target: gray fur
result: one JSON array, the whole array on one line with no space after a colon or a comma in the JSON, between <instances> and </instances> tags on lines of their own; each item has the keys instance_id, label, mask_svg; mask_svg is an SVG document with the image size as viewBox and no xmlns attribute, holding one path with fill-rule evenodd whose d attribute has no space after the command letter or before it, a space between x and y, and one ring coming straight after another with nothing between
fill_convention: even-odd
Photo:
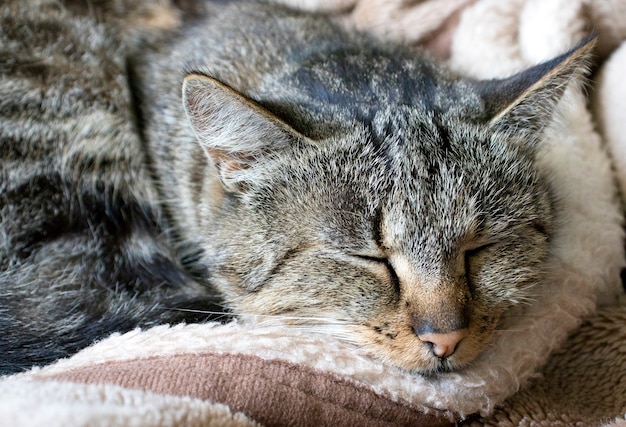
<instances>
[{"instance_id":1,"label":"gray fur","mask_svg":"<svg viewBox=\"0 0 626 427\"><path fill-rule=\"evenodd\" d=\"M137 133L128 82L126 58L140 45L156 42L161 36L159 30L124 27L135 12L158 2L120 2L99 4L93 1L88 11L84 2L27 1L2 2L0 12L0 373L14 372L68 355L115 330L120 331L193 317L171 307L212 308L213 292L196 284L170 249L143 147ZM195 315L196 320L206 319L207 315Z\"/></svg>"},{"instance_id":2,"label":"gray fur","mask_svg":"<svg viewBox=\"0 0 626 427\"><path fill-rule=\"evenodd\" d=\"M59 357L51 351L35 358L22 348L59 345L59 355L70 353L105 332L181 320L188 309L215 310L216 290L227 308L246 321L279 322L330 334L368 348L374 355L408 369L426 373L461 369L486 350L499 323L508 316L522 314L550 261L550 234L560 214L548 180L538 168L535 156L542 134L566 84L581 77L590 42L561 57L503 81L480 82L460 79L406 48L381 43L361 34L344 32L323 17L309 16L262 4L209 7L207 16L180 32L174 42L150 42L143 54L115 51L124 45L114 42L97 58L111 63L105 67L87 64L63 72L81 89L79 102L63 103L69 91L54 78L50 99L65 109L52 112L37 99L34 114L16 73L0 89L11 94L17 119L3 112L2 135L29 164L8 166L3 153L1 276L0 327L16 331L0 341L0 350L16 348L15 367ZM445 333L466 328L469 333L450 357L437 358L419 333ZM123 60L129 58L143 145L135 128ZM98 26L76 24L87 49L100 30ZM25 123L35 119L48 127L28 137ZM87 329L98 322L109 322L94 334ZM37 144L49 133L47 152ZM71 346L62 339L69 334L79 344ZM53 182L39 190L39 178ZM112 271L129 273L119 278Z\"/></svg>"}]
</instances>

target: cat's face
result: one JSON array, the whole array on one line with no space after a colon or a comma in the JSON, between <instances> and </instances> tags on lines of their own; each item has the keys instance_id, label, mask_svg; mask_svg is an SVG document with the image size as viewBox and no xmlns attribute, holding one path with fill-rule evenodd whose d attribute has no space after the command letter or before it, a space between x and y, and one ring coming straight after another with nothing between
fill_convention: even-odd
<instances>
[{"instance_id":1,"label":"cat's face","mask_svg":"<svg viewBox=\"0 0 626 427\"><path fill-rule=\"evenodd\" d=\"M251 101L215 80L201 75L189 75L183 89L185 106L193 128L216 171L204 199L206 214L204 244L213 280L235 313L262 322L280 322L335 335L367 349L380 358L407 369L429 374L463 368L487 350L504 319L520 315L525 303L531 305L549 259L551 233L556 209L548 184L536 164L536 146L549 115L535 113L552 107L565 83L580 64L565 56L502 82L471 83L473 107L434 112L417 106L382 106L367 124L357 121L324 139L310 141Z\"/></svg>"},{"instance_id":2,"label":"cat's face","mask_svg":"<svg viewBox=\"0 0 626 427\"><path fill-rule=\"evenodd\" d=\"M395 128L388 137L362 130L294 150L275 162L272 178L260 187L226 195L231 210L210 245L219 240L220 263L215 272L223 279L227 297L236 313L259 314L261 321L279 320L338 335L372 351L377 356L401 366L426 373L461 368L486 349L500 321L518 304L533 301L533 288L542 273L548 250L548 233L553 219L549 191L535 171L532 158L521 150L491 142L486 134L449 134L449 147L443 147L435 128L424 123L394 123ZM449 357L439 357L432 351L432 343L422 337L429 331L446 335L463 329L464 335Z\"/></svg>"}]
</instances>

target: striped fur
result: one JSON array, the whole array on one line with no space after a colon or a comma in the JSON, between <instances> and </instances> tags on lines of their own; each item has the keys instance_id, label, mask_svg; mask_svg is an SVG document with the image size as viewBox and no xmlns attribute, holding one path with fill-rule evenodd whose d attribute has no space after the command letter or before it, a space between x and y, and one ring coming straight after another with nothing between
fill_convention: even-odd
<instances>
[{"instance_id":1,"label":"striped fur","mask_svg":"<svg viewBox=\"0 0 626 427\"><path fill-rule=\"evenodd\" d=\"M213 292L198 285L168 248L167 237L147 167L145 153L136 128L127 72L126 58L132 46L117 35L116 23L100 18L112 12L96 9L90 13L56 1L11 1L0 7L0 250L0 373L14 372L64 357L113 331L122 331L158 323L202 319L206 317L170 309L178 307L215 310Z\"/></svg>"}]
</instances>

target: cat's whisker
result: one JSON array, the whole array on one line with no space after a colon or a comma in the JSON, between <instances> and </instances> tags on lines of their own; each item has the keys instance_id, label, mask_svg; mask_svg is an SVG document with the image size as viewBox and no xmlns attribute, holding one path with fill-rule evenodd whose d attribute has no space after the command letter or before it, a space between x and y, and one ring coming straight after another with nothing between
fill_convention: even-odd
<instances>
[{"instance_id":1,"label":"cat's whisker","mask_svg":"<svg viewBox=\"0 0 626 427\"><path fill-rule=\"evenodd\" d=\"M286 323L295 327L302 326L307 326L310 324L315 323L318 325L329 325L333 324L340 325L345 325L349 323L346 321L333 318L313 316L301 316L279 315L254 315L251 317L260 317L264 319L257 324L262 324L279 323L284 324ZM305 322L304 324L292 323L294 321Z\"/></svg>"},{"instance_id":2,"label":"cat's whisker","mask_svg":"<svg viewBox=\"0 0 626 427\"><path fill-rule=\"evenodd\" d=\"M523 328L508 328L504 329L496 328L494 331L494 333L498 333L499 334L515 332L516 333L523 332L527 329Z\"/></svg>"},{"instance_id":3,"label":"cat's whisker","mask_svg":"<svg viewBox=\"0 0 626 427\"><path fill-rule=\"evenodd\" d=\"M203 314L222 315L226 315L230 314L228 312L218 311L205 310L197 309L190 309L182 308L168 307L167 310L186 312L193 313Z\"/></svg>"},{"instance_id":4,"label":"cat's whisker","mask_svg":"<svg viewBox=\"0 0 626 427\"><path fill-rule=\"evenodd\" d=\"M320 334L329 335L341 340L354 344L359 343L355 339L353 332L355 324L347 320L327 317L311 316L270 315L254 315L253 317L261 317L262 320L255 319L254 324L261 327L278 326L283 326L289 329Z\"/></svg>"},{"instance_id":5,"label":"cat's whisker","mask_svg":"<svg viewBox=\"0 0 626 427\"><path fill-rule=\"evenodd\" d=\"M206 315L207 317L205 320L213 322L222 322L228 320L232 318L232 313L225 311L219 311L196 309L189 309L183 308L168 307L166 310L179 312L184 313L190 313L201 315Z\"/></svg>"},{"instance_id":6,"label":"cat's whisker","mask_svg":"<svg viewBox=\"0 0 626 427\"><path fill-rule=\"evenodd\" d=\"M522 314L518 315L507 315L502 318L503 320L512 319L544 319L553 318L553 316L549 315L529 315Z\"/></svg>"}]
</instances>

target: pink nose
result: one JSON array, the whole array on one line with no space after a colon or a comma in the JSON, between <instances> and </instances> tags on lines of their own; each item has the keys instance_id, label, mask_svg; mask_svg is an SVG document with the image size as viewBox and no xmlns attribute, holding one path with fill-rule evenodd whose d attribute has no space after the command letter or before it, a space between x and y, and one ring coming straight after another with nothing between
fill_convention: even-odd
<instances>
[{"instance_id":1,"label":"pink nose","mask_svg":"<svg viewBox=\"0 0 626 427\"><path fill-rule=\"evenodd\" d=\"M436 356L441 358L450 356L454 353L458 345L468 334L468 329L461 329L446 333L427 333L418 335L418 337L421 341L430 345L432 353Z\"/></svg>"}]
</instances>

